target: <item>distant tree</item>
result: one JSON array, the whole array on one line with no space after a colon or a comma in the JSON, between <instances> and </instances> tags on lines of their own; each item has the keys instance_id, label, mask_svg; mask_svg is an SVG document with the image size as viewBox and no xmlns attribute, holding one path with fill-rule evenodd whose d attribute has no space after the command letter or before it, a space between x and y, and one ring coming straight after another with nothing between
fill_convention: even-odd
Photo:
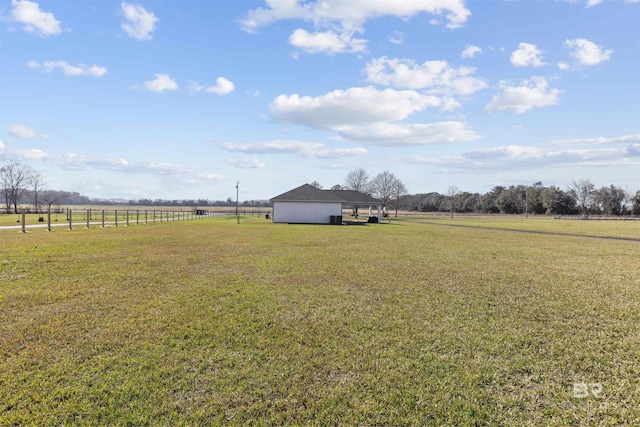
<instances>
[{"instance_id":1,"label":"distant tree","mask_svg":"<svg viewBox=\"0 0 640 427\"><path fill-rule=\"evenodd\" d=\"M343 189L356 191L364 193L369 193L370 191L369 175L365 169L359 168L350 171L347 175L345 179L344 186L341 188ZM357 219L358 215L358 206L353 206L353 214Z\"/></svg>"},{"instance_id":2,"label":"distant tree","mask_svg":"<svg viewBox=\"0 0 640 427\"><path fill-rule=\"evenodd\" d=\"M587 215L589 207L593 199L595 189L594 185L590 180L586 179L581 179L577 181L573 181L570 187L570 190L576 199L576 203L580 209L583 217Z\"/></svg>"},{"instance_id":3,"label":"distant tree","mask_svg":"<svg viewBox=\"0 0 640 427\"><path fill-rule=\"evenodd\" d=\"M477 193L472 193L464 192L459 195L460 203L459 207L462 212L479 212L481 200L481 196Z\"/></svg>"},{"instance_id":4,"label":"distant tree","mask_svg":"<svg viewBox=\"0 0 640 427\"><path fill-rule=\"evenodd\" d=\"M359 168L350 171L346 176L344 185L345 189L352 190L364 193L368 193L370 189L369 175L365 169Z\"/></svg>"},{"instance_id":5,"label":"distant tree","mask_svg":"<svg viewBox=\"0 0 640 427\"><path fill-rule=\"evenodd\" d=\"M435 212L440 211L443 203L444 196L436 192L432 192L432 193L409 195L403 197L404 203L407 209L422 212Z\"/></svg>"},{"instance_id":6,"label":"distant tree","mask_svg":"<svg viewBox=\"0 0 640 427\"><path fill-rule=\"evenodd\" d=\"M520 214L525 212L526 197L528 188L523 185L514 186L512 185L500 193L496 200L496 204L502 214Z\"/></svg>"},{"instance_id":7,"label":"distant tree","mask_svg":"<svg viewBox=\"0 0 640 427\"><path fill-rule=\"evenodd\" d=\"M27 189L30 180L34 172L29 166L14 162L8 162L0 167L0 185L1 185L7 212L11 210L12 205L14 209L14 213L18 213L18 204L22 195Z\"/></svg>"},{"instance_id":8,"label":"distant tree","mask_svg":"<svg viewBox=\"0 0 640 427\"><path fill-rule=\"evenodd\" d=\"M458 187L454 185L450 185L447 190L446 194L448 207L449 207L451 218L454 216L454 212L457 208L459 199L460 191Z\"/></svg>"},{"instance_id":9,"label":"distant tree","mask_svg":"<svg viewBox=\"0 0 640 427\"><path fill-rule=\"evenodd\" d=\"M38 195L44 190L45 182L45 177L41 173L36 171L32 171L30 175L29 180L31 187L33 195L34 205L35 211L39 213L40 212L38 199Z\"/></svg>"},{"instance_id":10,"label":"distant tree","mask_svg":"<svg viewBox=\"0 0 640 427\"><path fill-rule=\"evenodd\" d=\"M318 182L314 180L314 181L309 184L316 188L321 189L322 189L322 185Z\"/></svg>"},{"instance_id":11,"label":"distant tree","mask_svg":"<svg viewBox=\"0 0 640 427\"><path fill-rule=\"evenodd\" d=\"M397 179L394 175L388 171L383 171L374 177L371 181L370 185L370 189L373 194L373 196L382 201L384 204L393 197Z\"/></svg>"},{"instance_id":12,"label":"distant tree","mask_svg":"<svg viewBox=\"0 0 640 427\"><path fill-rule=\"evenodd\" d=\"M542 182L538 181L533 184L525 189L525 213L543 214L545 213L545 209L542 202L542 195L544 188Z\"/></svg>"},{"instance_id":13,"label":"distant tree","mask_svg":"<svg viewBox=\"0 0 640 427\"><path fill-rule=\"evenodd\" d=\"M42 202L46 207L49 212L53 204L57 205L63 202L64 198L64 192L57 191L51 190L44 190L41 194L40 198Z\"/></svg>"},{"instance_id":14,"label":"distant tree","mask_svg":"<svg viewBox=\"0 0 640 427\"><path fill-rule=\"evenodd\" d=\"M570 215L576 213L576 201L572 194L554 186L551 186L543 189L541 196L542 205L545 210L544 213L551 215Z\"/></svg>"},{"instance_id":15,"label":"distant tree","mask_svg":"<svg viewBox=\"0 0 640 427\"><path fill-rule=\"evenodd\" d=\"M331 188L332 191L338 191L343 190L343 187L341 185L337 184L335 186L334 184Z\"/></svg>"},{"instance_id":16,"label":"distant tree","mask_svg":"<svg viewBox=\"0 0 640 427\"><path fill-rule=\"evenodd\" d=\"M603 214L610 215L620 215L624 213L624 209L626 194L622 188L611 185L608 187L603 187L594 191L594 203Z\"/></svg>"},{"instance_id":17,"label":"distant tree","mask_svg":"<svg viewBox=\"0 0 640 427\"><path fill-rule=\"evenodd\" d=\"M480 208L481 212L486 213L499 213L500 209L497 204L498 197L505 191L505 187L499 186L495 186L489 192L482 195L480 204Z\"/></svg>"},{"instance_id":18,"label":"distant tree","mask_svg":"<svg viewBox=\"0 0 640 427\"><path fill-rule=\"evenodd\" d=\"M397 218L398 214L398 210L400 202L400 198L408 192L406 186L399 179L395 178L395 180L393 184L392 193L393 196L395 200L395 217Z\"/></svg>"},{"instance_id":19,"label":"distant tree","mask_svg":"<svg viewBox=\"0 0 640 427\"><path fill-rule=\"evenodd\" d=\"M640 215L640 190L638 190L638 191L631 195L630 198L631 206L631 210L632 214L636 215Z\"/></svg>"}]
</instances>

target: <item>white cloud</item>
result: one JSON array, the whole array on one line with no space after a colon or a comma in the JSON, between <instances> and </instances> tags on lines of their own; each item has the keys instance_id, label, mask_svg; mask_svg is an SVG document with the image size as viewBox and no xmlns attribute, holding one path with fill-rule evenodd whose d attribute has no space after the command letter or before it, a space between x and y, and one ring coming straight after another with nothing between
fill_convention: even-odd
<instances>
[{"instance_id":1,"label":"white cloud","mask_svg":"<svg viewBox=\"0 0 640 427\"><path fill-rule=\"evenodd\" d=\"M340 159L356 157L367 153L367 150L363 148L328 148L316 150L310 153L309 157L313 158L324 159Z\"/></svg>"},{"instance_id":2,"label":"white cloud","mask_svg":"<svg viewBox=\"0 0 640 427\"><path fill-rule=\"evenodd\" d=\"M339 34L332 31L310 33L302 29L298 29L293 32L289 38L290 44L308 53L323 53L331 55L342 53L354 53L366 51L366 47L367 41L363 39L353 38L353 32L345 31Z\"/></svg>"},{"instance_id":3,"label":"white cloud","mask_svg":"<svg viewBox=\"0 0 640 427\"><path fill-rule=\"evenodd\" d=\"M442 98L407 90L400 91L391 89L379 90L372 87L363 88L353 88L343 91L339 90L317 97L293 95L281 95L273 100L269 107L271 115L276 121L297 124L319 129L337 131L342 138L358 141L365 144L405 146L452 142L471 141L481 137L460 122L445 122L429 124L395 123L429 107L453 108L458 106L457 101L446 97Z\"/></svg>"},{"instance_id":4,"label":"white cloud","mask_svg":"<svg viewBox=\"0 0 640 427\"><path fill-rule=\"evenodd\" d=\"M52 35L56 35L61 33L60 21L57 20L53 14L49 12L45 12L41 10L38 3L25 0L12 0L12 20L22 24L25 31L45 37Z\"/></svg>"},{"instance_id":5,"label":"white cloud","mask_svg":"<svg viewBox=\"0 0 640 427\"><path fill-rule=\"evenodd\" d=\"M61 69L66 76L84 76L101 77L107 73L107 68L95 65L89 66L82 64L75 66L73 66L62 60L50 61L46 61L41 64L36 61L32 60L28 62L28 67L36 69L41 69L43 72L50 73L57 68Z\"/></svg>"},{"instance_id":6,"label":"white cloud","mask_svg":"<svg viewBox=\"0 0 640 427\"><path fill-rule=\"evenodd\" d=\"M122 1L121 7L125 20L121 24L121 28L131 37L138 40L152 40L152 35L151 34L154 30L158 19L153 13L146 10L141 6L128 3Z\"/></svg>"},{"instance_id":7,"label":"white cloud","mask_svg":"<svg viewBox=\"0 0 640 427\"><path fill-rule=\"evenodd\" d=\"M570 68L569 64L565 62L559 62L558 61L557 66L560 70L566 70Z\"/></svg>"},{"instance_id":8,"label":"white cloud","mask_svg":"<svg viewBox=\"0 0 640 427\"><path fill-rule=\"evenodd\" d=\"M320 0L303 3L298 0L266 0L266 8L257 8L249 11L241 22L242 28L248 32L255 32L260 28L278 21L286 19L300 19L312 22L317 26L330 26L339 23L342 28L352 28L362 26L366 20L386 16L393 16L403 19L407 19L419 13L428 13L440 16L445 15L448 22L447 27L452 28L461 27L467 20L471 14L465 5L463 0L416 0L410 1L380 0L359 2L356 8L351 0Z\"/></svg>"},{"instance_id":9,"label":"white cloud","mask_svg":"<svg viewBox=\"0 0 640 427\"><path fill-rule=\"evenodd\" d=\"M323 147L323 144L314 142L310 142L287 140L276 140L257 143L235 143L229 142L221 143L220 147L228 151L255 154L304 154Z\"/></svg>"},{"instance_id":10,"label":"white cloud","mask_svg":"<svg viewBox=\"0 0 640 427\"><path fill-rule=\"evenodd\" d=\"M320 129L338 130L341 126L376 122L401 120L416 112L421 111L429 107L440 107L443 101L438 97L421 94L415 91L398 91L391 89L379 90L372 87L356 87L345 90L338 90L316 97L293 95L280 95L271 102L269 109L272 116L276 121L300 124Z\"/></svg>"},{"instance_id":11,"label":"white cloud","mask_svg":"<svg viewBox=\"0 0 640 427\"><path fill-rule=\"evenodd\" d=\"M446 143L467 142L481 139L481 137L462 122L452 121L427 124L389 123L376 123L365 126L346 126L341 129L340 133L343 137L366 144L381 146L417 146Z\"/></svg>"},{"instance_id":12,"label":"white cloud","mask_svg":"<svg viewBox=\"0 0 640 427\"><path fill-rule=\"evenodd\" d=\"M611 50L606 50L594 43L586 39L579 38L565 41L565 46L571 50L570 55L578 61L582 65L591 66L609 60L613 51Z\"/></svg>"},{"instance_id":13,"label":"white cloud","mask_svg":"<svg viewBox=\"0 0 640 427\"><path fill-rule=\"evenodd\" d=\"M628 135L617 137L609 137L581 138L560 140L552 141L552 145L598 145L602 144L633 143L640 143L640 133L635 135Z\"/></svg>"},{"instance_id":14,"label":"white cloud","mask_svg":"<svg viewBox=\"0 0 640 427\"><path fill-rule=\"evenodd\" d=\"M583 138L552 141L550 145L566 147L552 148L547 144L536 146L510 145L480 148L457 155L437 158L416 158L407 160L438 166L447 169L465 173L485 172L492 173L509 170L518 171L525 169L543 168L592 167L622 166L631 167L640 166L640 135L627 135L618 137L608 137ZM610 145L612 144L625 144L627 147L587 148L576 149L570 147L576 145Z\"/></svg>"},{"instance_id":15,"label":"white cloud","mask_svg":"<svg viewBox=\"0 0 640 427\"><path fill-rule=\"evenodd\" d=\"M256 157L248 157L250 158L232 159L227 160L228 163L238 168L247 169L262 169L266 167L266 164L262 162Z\"/></svg>"},{"instance_id":16,"label":"white cloud","mask_svg":"<svg viewBox=\"0 0 640 427\"><path fill-rule=\"evenodd\" d=\"M465 49L461 52L461 57L465 59L469 58L473 58L476 54L480 54L484 51L479 47L474 45L466 45Z\"/></svg>"},{"instance_id":17,"label":"white cloud","mask_svg":"<svg viewBox=\"0 0 640 427\"><path fill-rule=\"evenodd\" d=\"M399 45L404 43L404 33L400 31L395 31L389 36L388 41L393 44Z\"/></svg>"},{"instance_id":18,"label":"white cloud","mask_svg":"<svg viewBox=\"0 0 640 427\"><path fill-rule=\"evenodd\" d=\"M427 61L419 65L409 59L389 59L385 57L372 59L366 66L365 70L368 82L404 89L428 89L429 93L436 94L459 95L469 95L487 87L486 81L472 76L477 69L471 67L462 67L454 68L445 61Z\"/></svg>"},{"instance_id":19,"label":"white cloud","mask_svg":"<svg viewBox=\"0 0 640 427\"><path fill-rule=\"evenodd\" d=\"M501 82L502 93L494 96L491 102L485 106L484 110L488 112L503 111L513 111L517 113L522 113L533 108L540 108L558 103L559 99L560 90L548 87L547 80L543 77L533 77L523 82L521 86L511 86L505 82Z\"/></svg>"},{"instance_id":20,"label":"white cloud","mask_svg":"<svg viewBox=\"0 0 640 427\"><path fill-rule=\"evenodd\" d=\"M527 43L521 42L517 50L513 51L510 58L511 62L514 66L521 67L528 66L539 67L545 65L542 59L542 53L535 45Z\"/></svg>"},{"instance_id":21,"label":"white cloud","mask_svg":"<svg viewBox=\"0 0 640 427\"><path fill-rule=\"evenodd\" d=\"M21 124L14 124L9 127L8 132L11 135L18 138L49 138L49 135L39 133L33 129L28 127Z\"/></svg>"},{"instance_id":22,"label":"white cloud","mask_svg":"<svg viewBox=\"0 0 640 427\"><path fill-rule=\"evenodd\" d=\"M149 90L153 91L160 92L167 90L178 90L178 85L168 74L159 73L155 75L156 79L154 80L144 82L144 86Z\"/></svg>"},{"instance_id":23,"label":"white cloud","mask_svg":"<svg viewBox=\"0 0 640 427\"><path fill-rule=\"evenodd\" d=\"M443 97L442 99L443 103L441 107L442 112L443 111L452 111L456 109L461 108L461 104L455 99L450 97Z\"/></svg>"},{"instance_id":24,"label":"white cloud","mask_svg":"<svg viewBox=\"0 0 640 427\"><path fill-rule=\"evenodd\" d=\"M330 159L354 157L364 154L368 151L363 148L336 148L338 149L326 148L323 143L289 140L276 140L256 143L234 143L228 142L220 144L221 148L233 152L242 152L248 154L295 154L301 157L308 158L315 158Z\"/></svg>"},{"instance_id":25,"label":"white cloud","mask_svg":"<svg viewBox=\"0 0 640 427\"><path fill-rule=\"evenodd\" d=\"M195 83L190 86L190 91L195 92L203 92L215 93L221 96L226 95L234 91L235 87L234 83L227 79L223 77L217 77L215 86L205 86Z\"/></svg>"},{"instance_id":26,"label":"white cloud","mask_svg":"<svg viewBox=\"0 0 640 427\"><path fill-rule=\"evenodd\" d=\"M602 0L587 0L586 3L586 8L589 8L600 4L604 1ZM640 1L640 0L624 0L624 3L627 4L639 3ZM564 0L565 2L570 3L577 3L580 1L578 0Z\"/></svg>"},{"instance_id":27,"label":"white cloud","mask_svg":"<svg viewBox=\"0 0 640 427\"><path fill-rule=\"evenodd\" d=\"M540 147L511 145L510 146L496 147L476 150L463 154L465 158L475 162L477 166L481 165L489 168L494 167L499 169L506 168L526 168L570 165L574 166L581 165L602 166L620 162L634 155L627 149L579 149L550 150Z\"/></svg>"},{"instance_id":28,"label":"white cloud","mask_svg":"<svg viewBox=\"0 0 640 427\"><path fill-rule=\"evenodd\" d=\"M420 158L408 159L420 163L429 164L460 173L496 173L496 171L519 171L528 169L582 167L633 166L640 165L640 151L636 151L640 147L640 143L626 148L589 149L577 150L573 149L551 150L539 147L514 145L492 147L474 150L455 156L446 156L438 158Z\"/></svg>"},{"instance_id":29,"label":"white cloud","mask_svg":"<svg viewBox=\"0 0 640 427\"><path fill-rule=\"evenodd\" d=\"M124 173L137 174L146 174L165 177L170 181L185 183L205 180L210 181L218 181L223 178L219 175L210 173L186 167L182 165L163 162L132 162L126 159L118 158L108 158L96 157L72 152L56 153L50 153L36 149L18 150L10 152L12 157L21 160L38 160L52 164L64 170L105 170Z\"/></svg>"}]
</instances>

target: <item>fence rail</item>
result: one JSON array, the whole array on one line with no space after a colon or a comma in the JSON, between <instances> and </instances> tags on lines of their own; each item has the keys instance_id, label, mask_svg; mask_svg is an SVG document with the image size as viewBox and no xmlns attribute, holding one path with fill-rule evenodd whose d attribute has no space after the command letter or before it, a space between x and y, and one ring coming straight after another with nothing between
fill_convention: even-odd
<instances>
[{"instance_id":1,"label":"fence rail","mask_svg":"<svg viewBox=\"0 0 640 427\"><path fill-rule=\"evenodd\" d=\"M18 214L10 214L18 216L19 225L7 226L3 228L20 228L26 233L27 228L40 227L46 227L50 231L55 227L64 226L71 230L78 227L92 228L90 227L123 226L172 222L241 215L263 215L264 211L244 210L227 210L223 211L203 209L185 210L115 209L111 210L97 209L69 209L63 210L48 211L38 214L28 213L24 211Z\"/></svg>"}]
</instances>

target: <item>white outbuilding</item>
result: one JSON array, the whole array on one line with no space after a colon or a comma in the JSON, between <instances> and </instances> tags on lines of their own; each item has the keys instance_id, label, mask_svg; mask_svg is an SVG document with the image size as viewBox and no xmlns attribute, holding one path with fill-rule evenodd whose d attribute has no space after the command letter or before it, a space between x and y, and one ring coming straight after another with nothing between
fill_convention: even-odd
<instances>
[{"instance_id":1,"label":"white outbuilding","mask_svg":"<svg viewBox=\"0 0 640 427\"><path fill-rule=\"evenodd\" d=\"M272 217L274 222L279 223L322 224L342 224L343 208L348 207L369 207L370 214L373 207L377 209L379 223L381 220L383 203L367 194L350 190L323 190L307 184L296 188L270 199L273 209Z\"/></svg>"}]
</instances>

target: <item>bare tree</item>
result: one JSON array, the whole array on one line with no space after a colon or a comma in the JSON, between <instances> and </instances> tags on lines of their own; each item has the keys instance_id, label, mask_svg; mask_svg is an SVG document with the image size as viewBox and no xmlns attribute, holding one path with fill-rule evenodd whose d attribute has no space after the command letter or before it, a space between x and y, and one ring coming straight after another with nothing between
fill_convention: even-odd
<instances>
[{"instance_id":1,"label":"bare tree","mask_svg":"<svg viewBox=\"0 0 640 427\"><path fill-rule=\"evenodd\" d=\"M586 218L588 206L592 201L594 196L595 190L594 184L588 179L581 179L577 181L573 181L570 187L570 191L572 192L576 199L578 206L581 210L582 216Z\"/></svg>"},{"instance_id":2,"label":"bare tree","mask_svg":"<svg viewBox=\"0 0 640 427\"><path fill-rule=\"evenodd\" d=\"M375 176L371 181L371 186L370 188L374 196L379 199L384 203L391 199L394 194L394 187L397 180L395 176L387 170Z\"/></svg>"},{"instance_id":3,"label":"bare tree","mask_svg":"<svg viewBox=\"0 0 640 427\"><path fill-rule=\"evenodd\" d=\"M321 189L322 189L322 185L317 181L314 180L314 181L310 183L310 185L316 188Z\"/></svg>"},{"instance_id":4,"label":"bare tree","mask_svg":"<svg viewBox=\"0 0 640 427\"><path fill-rule=\"evenodd\" d=\"M448 203L450 208L451 216L452 219L454 215L454 211L457 206L458 198L460 191L458 187L454 185L450 185L447 190L446 194Z\"/></svg>"},{"instance_id":5,"label":"bare tree","mask_svg":"<svg viewBox=\"0 0 640 427\"><path fill-rule=\"evenodd\" d=\"M44 189L46 179L41 173L33 170L29 178L30 183L33 194L34 200L34 206L37 213L40 212L38 200L38 196Z\"/></svg>"},{"instance_id":6,"label":"bare tree","mask_svg":"<svg viewBox=\"0 0 640 427\"><path fill-rule=\"evenodd\" d=\"M18 208L17 206L20 198L26 189L30 179L33 174L33 170L29 166L14 162L8 162L0 168L0 185L2 185L3 194L5 199L5 204L7 208L7 212L10 212L12 204L15 213L18 213Z\"/></svg>"},{"instance_id":7,"label":"bare tree","mask_svg":"<svg viewBox=\"0 0 640 427\"><path fill-rule=\"evenodd\" d=\"M41 194L41 199L43 203L47 207L47 211L51 210L52 205L61 203L65 197L65 193L60 191L48 190L44 190Z\"/></svg>"},{"instance_id":8,"label":"bare tree","mask_svg":"<svg viewBox=\"0 0 640 427\"><path fill-rule=\"evenodd\" d=\"M348 173L343 186L347 189L365 193L369 192L370 183L369 182L369 175L365 169L360 168L352 170Z\"/></svg>"},{"instance_id":9,"label":"bare tree","mask_svg":"<svg viewBox=\"0 0 640 427\"><path fill-rule=\"evenodd\" d=\"M398 214L399 200L401 196L405 195L408 191L405 185L400 180L396 178L394 183L393 184L393 189L392 193L395 198L395 217L397 218Z\"/></svg>"},{"instance_id":10,"label":"bare tree","mask_svg":"<svg viewBox=\"0 0 640 427\"><path fill-rule=\"evenodd\" d=\"M357 191L362 193L366 193L370 192L370 188L369 175L365 169L359 168L350 171L346 176L343 188L349 190ZM353 214L357 219L358 215L358 206L353 206Z\"/></svg>"}]
</instances>

